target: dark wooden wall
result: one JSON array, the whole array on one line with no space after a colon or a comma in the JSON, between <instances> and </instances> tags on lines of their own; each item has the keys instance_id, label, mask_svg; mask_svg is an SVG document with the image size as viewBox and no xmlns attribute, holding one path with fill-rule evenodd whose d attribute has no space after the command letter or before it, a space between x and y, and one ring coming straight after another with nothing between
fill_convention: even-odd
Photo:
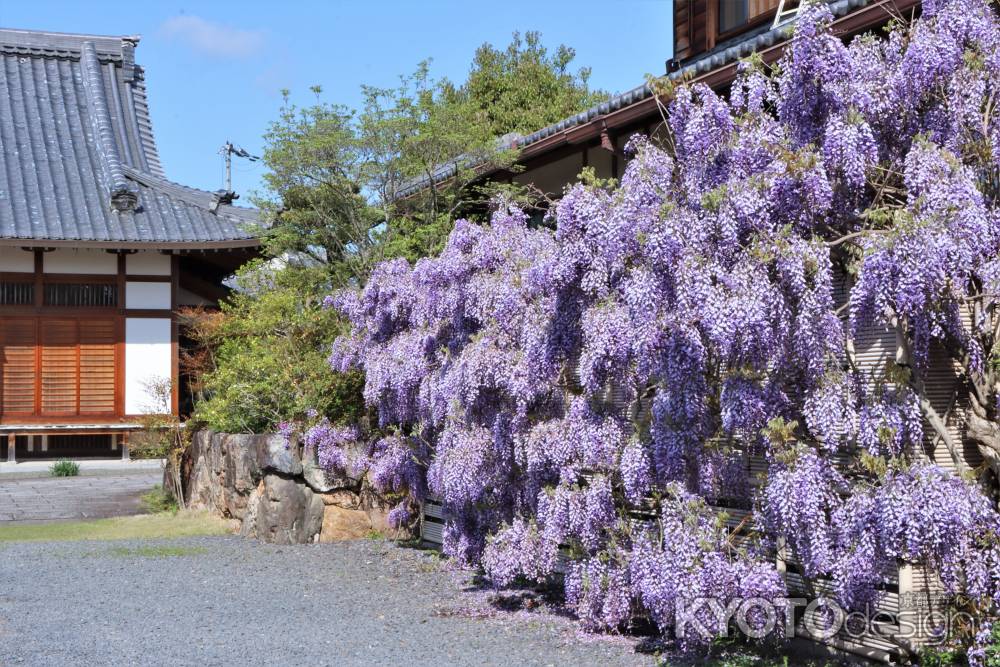
<instances>
[{"instance_id":1,"label":"dark wooden wall","mask_svg":"<svg viewBox=\"0 0 1000 667\"><path fill-rule=\"evenodd\" d=\"M718 41L738 36L742 32L756 28L771 20L778 5L778 0L747 0L747 22L739 28L720 35L718 15L720 2L738 2L742 0L674 0L674 52L673 59L681 63L713 49ZM794 2L786 1L786 8L793 6Z\"/></svg>"}]
</instances>

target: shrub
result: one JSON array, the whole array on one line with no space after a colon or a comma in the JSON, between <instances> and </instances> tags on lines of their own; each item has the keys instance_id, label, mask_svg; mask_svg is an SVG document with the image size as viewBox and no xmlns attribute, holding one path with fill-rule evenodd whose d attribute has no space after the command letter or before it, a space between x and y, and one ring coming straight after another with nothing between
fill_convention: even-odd
<instances>
[{"instance_id":1,"label":"shrub","mask_svg":"<svg viewBox=\"0 0 1000 667\"><path fill-rule=\"evenodd\" d=\"M935 647L930 647L920 652L920 667L945 667L958 663L959 653L951 649L943 649Z\"/></svg>"},{"instance_id":2,"label":"shrub","mask_svg":"<svg viewBox=\"0 0 1000 667\"><path fill-rule=\"evenodd\" d=\"M257 262L244 267L236 277L239 288L223 306L223 316L203 336L215 363L203 377L202 395L197 403L194 418L218 432L272 432L281 421L303 415L310 407L338 422L357 422L364 409L361 394L363 379L359 372L330 374L326 361L332 341L343 331L340 315L321 305L326 283L322 272L296 267L275 268L270 264Z\"/></svg>"},{"instance_id":3,"label":"shrub","mask_svg":"<svg viewBox=\"0 0 1000 667\"><path fill-rule=\"evenodd\" d=\"M79 475L80 467L76 462L68 459L61 459L52 465L49 469L50 475L54 477L70 477Z\"/></svg>"},{"instance_id":4,"label":"shrub","mask_svg":"<svg viewBox=\"0 0 1000 667\"><path fill-rule=\"evenodd\" d=\"M973 648L969 653L969 663L971 667L1000 667L1000 622L993 622L991 626L984 626L976 638Z\"/></svg>"}]
</instances>

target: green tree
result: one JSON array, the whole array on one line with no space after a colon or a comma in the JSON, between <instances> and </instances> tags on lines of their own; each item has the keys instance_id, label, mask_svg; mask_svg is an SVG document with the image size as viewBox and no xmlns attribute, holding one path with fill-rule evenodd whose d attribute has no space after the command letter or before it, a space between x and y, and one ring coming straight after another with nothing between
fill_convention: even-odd
<instances>
[{"instance_id":1,"label":"green tree","mask_svg":"<svg viewBox=\"0 0 1000 667\"><path fill-rule=\"evenodd\" d=\"M467 80L460 85L433 77L427 60L392 88L363 87L363 104L356 110L323 101L321 87L311 88L316 99L307 106L296 106L286 91L278 116L265 133L266 193L256 200L264 221L257 231L263 243L263 258L239 271L232 296L223 305L221 315L202 319L201 335L196 317L188 328L200 339L200 354L190 356L201 375L195 416L219 431L259 432L273 429L280 421L300 417L311 407L337 422L361 419L360 376L330 374L326 362L330 345L345 324L321 303L324 296L342 286L363 284L373 265L387 257L403 257L411 261L439 251L458 215L476 219L488 213L488 201L500 193L525 206L534 203L535 195L520 187L482 180L483 170L516 172L516 153L498 140L509 131L529 132L593 104L600 96L586 88L590 70L568 71L575 52L563 45L550 55L537 32L517 33L504 51L486 44L477 51ZM411 187L421 179L424 187Z\"/></svg>"},{"instance_id":2,"label":"green tree","mask_svg":"<svg viewBox=\"0 0 1000 667\"><path fill-rule=\"evenodd\" d=\"M575 57L575 49L560 44L552 55L541 42L541 32L529 31L522 36L516 31L509 45L502 51L486 42L476 52L468 79L461 91L471 105L482 115L483 121L494 136L502 136L512 132L528 134L601 102L608 96L605 92L590 90L588 86L591 70L585 67L573 72L568 68Z\"/></svg>"},{"instance_id":3,"label":"green tree","mask_svg":"<svg viewBox=\"0 0 1000 667\"><path fill-rule=\"evenodd\" d=\"M511 151L498 150L496 139L487 124L479 122L472 107L449 80L431 78L428 61L420 63L413 74L401 77L399 85L392 88L363 87L364 106L358 117L358 134L367 163L368 189L372 196L371 204L381 212L383 253L391 257L401 256L413 260L439 250L457 212L482 200L482 193L471 187L484 167L501 168L512 166L516 155ZM425 186L414 192L411 185L421 181Z\"/></svg>"},{"instance_id":4,"label":"green tree","mask_svg":"<svg viewBox=\"0 0 1000 667\"><path fill-rule=\"evenodd\" d=\"M318 86L311 89L317 98L314 104L301 108L292 104L286 91L278 119L271 124L264 137L266 144L263 159L269 170L263 177L269 194L256 202L266 223L257 230L263 244L264 255L270 257L298 256L325 270L316 273L333 286L342 285L367 272L380 258L378 238L373 229L379 222L379 212L373 208L363 192L368 180L368 166L363 156L353 112L345 107L323 103L319 98L322 90Z\"/></svg>"}]
</instances>

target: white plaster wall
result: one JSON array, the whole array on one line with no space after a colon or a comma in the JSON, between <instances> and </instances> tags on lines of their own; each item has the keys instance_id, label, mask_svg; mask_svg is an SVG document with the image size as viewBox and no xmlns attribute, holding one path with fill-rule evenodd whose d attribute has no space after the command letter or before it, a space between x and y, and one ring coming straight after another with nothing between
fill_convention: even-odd
<instances>
[{"instance_id":1,"label":"white plaster wall","mask_svg":"<svg viewBox=\"0 0 1000 667\"><path fill-rule=\"evenodd\" d=\"M84 274L92 274L113 275L117 274L117 255L105 251L101 249L73 249L59 248L43 254L43 269L45 273Z\"/></svg>"},{"instance_id":2,"label":"white plaster wall","mask_svg":"<svg viewBox=\"0 0 1000 667\"><path fill-rule=\"evenodd\" d=\"M125 414L145 414L162 412L162 407L157 405L155 396L149 393L148 385L151 381L155 382L170 379L172 375L171 352L171 320L167 318L126 318L125 335Z\"/></svg>"},{"instance_id":3,"label":"white plaster wall","mask_svg":"<svg viewBox=\"0 0 1000 667\"><path fill-rule=\"evenodd\" d=\"M136 253L126 255L126 273L130 275L171 275L171 256L156 252L151 252L141 251Z\"/></svg>"},{"instance_id":4,"label":"white plaster wall","mask_svg":"<svg viewBox=\"0 0 1000 667\"><path fill-rule=\"evenodd\" d=\"M171 284L163 282L139 282L127 281L126 286L126 309L172 309L171 298Z\"/></svg>"},{"instance_id":5,"label":"white plaster wall","mask_svg":"<svg viewBox=\"0 0 1000 667\"><path fill-rule=\"evenodd\" d=\"M34 272L34 253L30 251L25 251L19 248L5 247L0 247L0 272Z\"/></svg>"}]
</instances>

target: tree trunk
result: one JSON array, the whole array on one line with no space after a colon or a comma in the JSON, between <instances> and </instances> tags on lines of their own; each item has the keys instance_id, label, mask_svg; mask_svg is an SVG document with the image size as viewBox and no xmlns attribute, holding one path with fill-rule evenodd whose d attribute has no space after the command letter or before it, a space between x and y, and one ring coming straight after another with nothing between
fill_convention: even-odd
<instances>
[{"instance_id":1,"label":"tree trunk","mask_svg":"<svg viewBox=\"0 0 1000 667\"><path fill-rule=\"evenodd\" d=\"M952 459L959 475L965 475L969 469L963 453L952 437L945 420L935 409L927 395L923 380L911 367L910 362L912 358L909 341L907 337L905 323L894 317L892 323L895 334L896 341L895 362L902 367L911 368L909 386L917 395L922 415L930 426L945 445Z\"/></svg>"},{"instance_id":2,"label":"tree trunk","mask_svg":"<svg viewBox=\"0 0 1000 667\"><path fill-rule=\"evenodd\" d=\"M970 403L971 408L968 412L966 421L967 427L967 436L976 443L977 447L996 479L1000 482L1000 424L993 420L989 419L986 412L974 396L970 396Z\"/></svg>"},{"instance_id":3,"label":"tree trunk","mask_svg":"<svg viewBox=\"0 0 1000 667\"><path fill-rule=\"evenodd\" d=\"M959 474L964 476L969 470L964 455L952 438L945 421L932 405L926 393L922 382L911 382L911 386L917 393L922 414L936 434L945 445Z\"/></svg>"}]
</instances>

